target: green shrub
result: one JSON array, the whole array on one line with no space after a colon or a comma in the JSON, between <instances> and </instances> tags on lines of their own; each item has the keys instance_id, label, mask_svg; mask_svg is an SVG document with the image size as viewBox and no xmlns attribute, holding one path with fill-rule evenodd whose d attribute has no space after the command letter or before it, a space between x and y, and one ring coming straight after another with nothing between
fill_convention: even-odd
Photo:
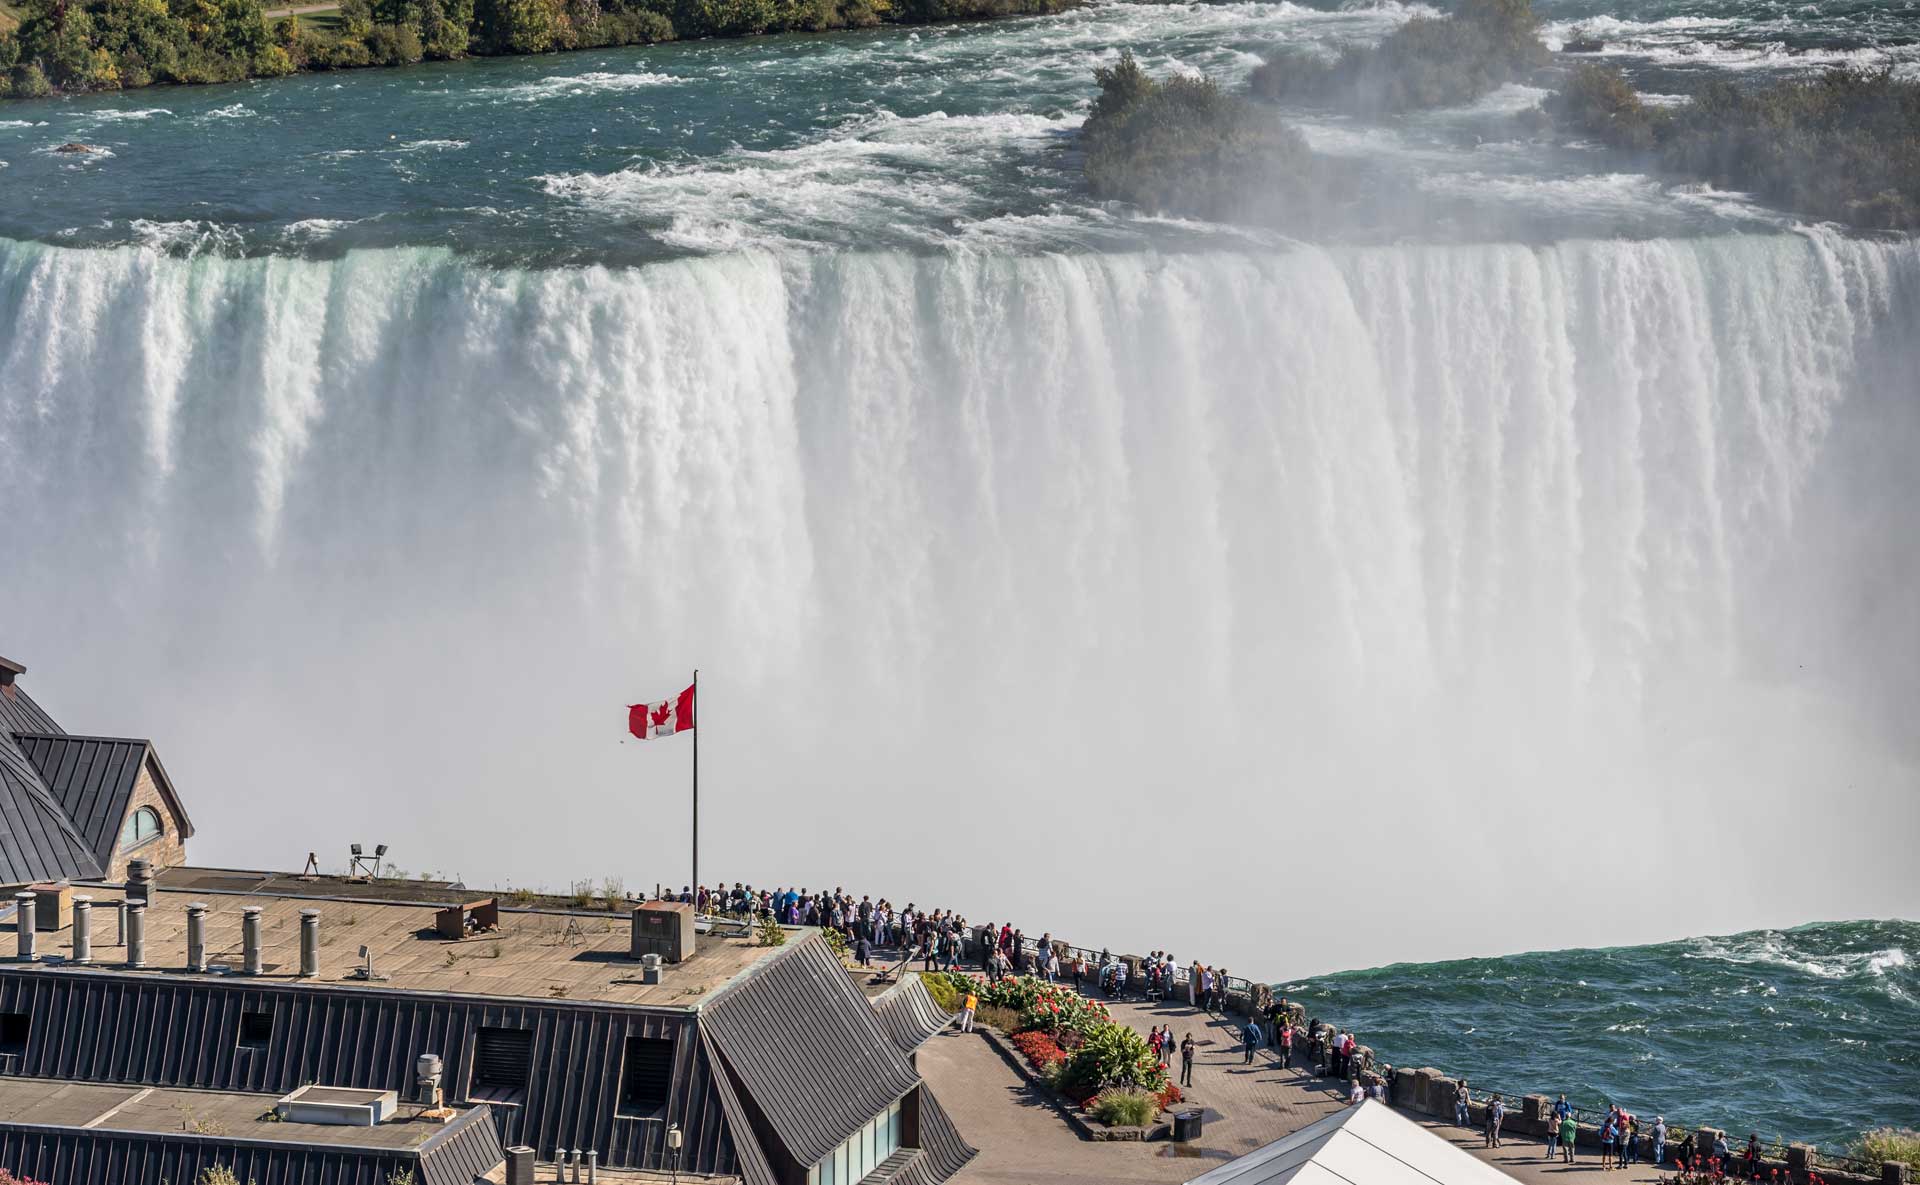
<instances>
[{"instance_id":1,"label":"green shrub","mask_svg":"<svg viewBox=\"0 0 1920 1185\"><path fill-rule=\"evenodd\" d=\"M927 973L920 976L921 983L935 1003L946 1012L957 1012L964 1003L964 999L945 975L938 973Z\"/></svg>"},{"instance_id":2,"label":"green shrub","mask_svg":"<svg viewBox=\"0 0 1920 1185\"><path fill-rule=\"evenodd\" d=\"M1092 1109L1093 1117L1109 1127L1128 1126L1137 1127L1149 1125L1159 1113L1158 1095L1134 1088L1105 1089L1097 1096Z\"/></svg>"},{"instance_id":3,"label":"green shrub","mask_svg":"<svg viewBox=\"0 0 1920 1185\"><path fill-rule=\"evenodd\" d=\"M1862 1134L1852 1147L1851 1154L1872 1163L1876 1167L1889 1163L1905 1164L1916 1173L1920 1173L1920 1130L1889 1128L1876 1129Z\"/></svg>"},{"instance_id":4,"label":"green shrub","mask_svg":"<svg viewBox=\"0 0 1920 1185\"><path fill-rule=\"evenodd\" d=\"M1128 51L1115 66L1095 71L1101 90L1082 129L1087 180L1095 196L1125 201L1150 210L1219 219L1246 217L1270 219L1303 214L1316 204L1325 179L1322 167L1296 131L1282 125L1243 98L1225 94L1210 80L1176 76L1163 82L1150 79Z\"/></svg>"},{"instance_id":5,"label":"green shrub","mask_svg":"<svg viewBox=\"0 0 1920 1185\"><path fill-rule=\"evenodd\" d=\"M1452 15L1442 18L1414 18L1376 45L1347 47L1333 60L1293 50L1281 51L1256 68L1251 79L1253 92L1266 98L1321 103L1369 114L1460 104L1474 100L1548 60L1550 55L1537 35L1537 19L1528 0L1462 0Z\"/></svg>"},{"instance_id":6,"label":"green shrub","mask_svg":"<svg viewBox=\"0 0 1920 1185\"><path fill-rule=\"evenodd\" d=\"M423 48L418 34L411 26L384 24L375 26L367 36L365 42L370 60L376 64L395 65L415 63L423 59ZM579 898L583 895L576 890L575 903L581 908L591 907L593 898L590 882L582 882L587 886L584 903Z\"/></svg>"},{"instance_id":7,"label":"green shrub","mask_svg":"<svg viewBox=\"0 0 1920 1185\"><path fill-rule=\"evenodd\" d=\"M1557 126L1622 151L1651 157L1651 163L1668 171L1756 195L1796 212L1870 229L1920 228L1920 82L1897 79L1890 72L1838 68L1812 78L1790 79L1757 88L1713 82L1676 109L1648 108L1618 70L1589 66L1575 72L1546 106Z\"/></svg>"},{"instance_id":8,"label":"green shrub","mask_svg":"<svg viewBox=\"0 0 1920 1185\"><path fill-rule=\"evenodd\" d=\"M1670 112L1647 106L1617 68L1586 64L1573 72L1565 86L1543 105L1556 123L1619 149L1642 151L1652 149L1670 117Z\"/></svg>"},{"instance_id":9,"label":"green shrub","mask_svg":"<svg viewBox=\"0 0 1920 1185\"><path fill-rule=\"evenodd\" d=\"M11 92L14 97L30 99L44 97L51 93L51 84L38 62L28 62L12 68L11 75Z\"/></svg>"},{"instance_id":10,"label":"green shrub","mask_svg":"<svg viewBox=\"0 0 1920 1185\"><path fill-rule=\"evenodd\" d=\"M1097 1026L1084 1035L1084 1040L1071 1054L1059 1078L1059 1089L1076 1099L1090 1096L1109 1087L1135 1087L1157 1094L1166 1084L1164 1071L1145 1039L1129 1027L1118 1024Z\"/></svg>"},{"instance_id":11,"label":"green shrub","mask_svg":"<svg viewBox=\"0 0 1920 1185\"><path fill-rule=\"evenodd\" d=\"M766 947L777 947L785 944L787 940L787 931L770 915L763 915L757 926L756 935L757 944Z\"/></svg>"}]
</instances>

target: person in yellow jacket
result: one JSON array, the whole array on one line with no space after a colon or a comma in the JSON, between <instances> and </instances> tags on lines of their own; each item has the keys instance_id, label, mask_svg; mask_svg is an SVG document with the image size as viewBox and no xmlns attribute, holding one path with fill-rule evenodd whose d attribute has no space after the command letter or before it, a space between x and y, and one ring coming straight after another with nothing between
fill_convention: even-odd
<instances>
[{"instance_id":1,"label":"person in yellow jacket","mask_svg":"<svg viewBox=\"0 0 1920 1185\"><path fill-rule=\"evenodd\" d=\"M973 1024L977 1003L977 994L970 989L965 997L963 1008L961 1012L959 1028L961 1032L973 1032Z\"/></svg>"}]
</instances>

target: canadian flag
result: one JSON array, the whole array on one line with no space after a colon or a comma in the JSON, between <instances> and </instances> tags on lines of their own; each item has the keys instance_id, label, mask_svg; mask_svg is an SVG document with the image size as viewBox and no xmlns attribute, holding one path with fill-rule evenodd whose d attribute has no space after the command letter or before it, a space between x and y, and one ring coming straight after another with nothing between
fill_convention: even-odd
<instances>
[{"instance_id":1,"label":"canadian flag","mask_svg":"<svg viewBox=\"0 0 1920 1185\"><path fill-rule=\"evenodd\" d=\"M638 738L669 736L678 732L692 730L695 726L694 708L695 688L691 686L674 698L653 703L629 705L629 731Z\"/></svg>"}]
</instances>

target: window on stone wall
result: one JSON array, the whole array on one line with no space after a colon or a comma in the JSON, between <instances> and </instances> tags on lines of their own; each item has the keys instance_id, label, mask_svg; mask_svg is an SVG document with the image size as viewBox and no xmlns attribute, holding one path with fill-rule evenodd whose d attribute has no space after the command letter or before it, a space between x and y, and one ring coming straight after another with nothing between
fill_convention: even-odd
<instances>
[{"instance_id":1,"label":"window on stone wall","mask_svg":"<svg viewBox=\"0 0 1920 1185\"><path fill-rule=\"evenodd\" d=\"M151 808L143 806L134 811L125 823L120 843L122 849L129 849L145 843L160 836L162 829L160 818L157 812Z\"/></svg>"}]
</instances>

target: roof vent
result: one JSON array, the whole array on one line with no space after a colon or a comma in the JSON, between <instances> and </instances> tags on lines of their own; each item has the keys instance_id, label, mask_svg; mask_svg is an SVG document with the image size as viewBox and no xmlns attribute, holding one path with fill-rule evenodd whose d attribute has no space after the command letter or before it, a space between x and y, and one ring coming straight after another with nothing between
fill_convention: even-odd
<instances>
[{"instance_id":1,"label":"roof vent","mask_svg":"<svg viewBox=\"0 0 1920 1185\"><path fill-rule=\"evenodd\" d=\"M11 700L15 696L14 685L16 678L25 672L27 668L0 655L0 694Z\"/></svg>"}]
</instances>

